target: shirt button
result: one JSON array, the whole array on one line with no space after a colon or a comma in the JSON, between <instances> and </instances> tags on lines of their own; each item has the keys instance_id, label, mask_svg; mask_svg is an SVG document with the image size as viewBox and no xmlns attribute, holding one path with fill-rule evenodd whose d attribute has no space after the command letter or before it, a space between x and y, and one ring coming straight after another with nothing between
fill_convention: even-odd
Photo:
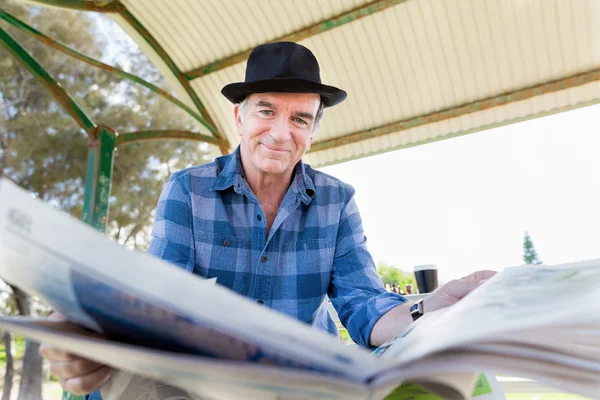
<instances>
[{"instance_id":1,"label":"shirt button","mask_svg":"<svg viewBox=\"0 0 600 400\"><path fill-rule=\"evenodd\" d=\"M261 262L266 263L268 261L268 257L267 256L262 256L261 261Z\"/></svg>"},{"instance_id":2,"label":"shirt button","mask_svg":"<svg viewBox=\"0 0 600 400\"><path fill-rule=\"evenodd\" d=\"M223 243L224 248L225 247L229 247L231 243L228 239L225 239Z\"/></svg>"},{"instance_id":3,"label":"shirt button","mask_svg":"<svg viewBox=\"0 0 600 400\"><path fill-rule=\"evenodd\" d=\"M260 299L256 301L257 304L262 305L264 304L264 301L261 299Z\"/></svg>"},{"instance_id":4,"label":"shirt button","mask_svg":"<svg viewBox=\"0 0 600 400\"><path fill-rule=\"evenodd\" d=\"M261 215L257 215L257 220L260 221L262 220L262 216Z\"/></svg>"}]
</instances>

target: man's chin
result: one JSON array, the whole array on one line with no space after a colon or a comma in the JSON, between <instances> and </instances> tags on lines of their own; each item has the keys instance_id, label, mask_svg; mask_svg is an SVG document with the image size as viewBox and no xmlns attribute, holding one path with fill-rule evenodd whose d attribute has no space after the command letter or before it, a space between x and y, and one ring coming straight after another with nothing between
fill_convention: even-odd
<instances>
[{"instance_id":1,"label":"man's chin","mask_svg":"<svg viewBox=\"0 0 600 400\"><path fill-rule=\"evenodd\" d=\"M285 173L287 169L288 163L286 162L275 160L264 160L261 164L261 165L263 172L273 174L281 174Z\"/></svg>"}]
</instances>

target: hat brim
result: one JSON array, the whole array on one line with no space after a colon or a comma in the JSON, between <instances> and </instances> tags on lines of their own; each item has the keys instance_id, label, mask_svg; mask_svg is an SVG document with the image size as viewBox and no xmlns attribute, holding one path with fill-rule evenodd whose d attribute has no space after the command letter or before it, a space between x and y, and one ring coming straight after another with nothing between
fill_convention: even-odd
<instances>
[{"instance_id":1,"label":"hat brim","mask_svg":"<svg viewBox=\"0 0 600 400\"><path fill-rule=\"evenodd\" d=\"M309 80L298 78L275 78L271 79L251 82L239 82L226 85L221 92L228 100L235 104L241 102L248 96L255 93L265 93L269 92L284 93L312 93L319 94L323 100L324 106L327 107L335 106L345 100L347 96L346 92L335 87L322 84Z\"/></svg>"}]
</instances>

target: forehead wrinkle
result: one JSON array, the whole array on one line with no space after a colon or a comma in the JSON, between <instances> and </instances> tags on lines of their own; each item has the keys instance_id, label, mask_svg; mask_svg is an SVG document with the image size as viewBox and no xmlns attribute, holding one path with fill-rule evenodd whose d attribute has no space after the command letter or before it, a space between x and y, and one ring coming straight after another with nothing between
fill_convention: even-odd
<instances>
[{"instance_id":1,"label":"forehead wrinkle","mask_svg":"<svg viewBox=\"0 0 600 400\"><path fill-rule=\"evenodd\" d=\"M279 110L280 108L277 104L264 98L259 98L254 102L253 106L254 108L261 107L265 107L274 110ZM305 118L309 119L314 120L315 118L314 114L310 111L305 111L301 109L306 107L299 106L300 110L293 110L290 114L294 116ZM297 105L289 104L284 108L288 109L297 107Z\"/></svg>"}]
</instances>

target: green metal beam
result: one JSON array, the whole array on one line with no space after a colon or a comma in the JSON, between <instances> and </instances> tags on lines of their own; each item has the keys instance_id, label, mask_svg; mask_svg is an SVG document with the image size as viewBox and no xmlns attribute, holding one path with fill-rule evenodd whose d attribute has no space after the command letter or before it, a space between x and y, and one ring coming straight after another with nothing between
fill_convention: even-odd
<instances>
[{"instance_id":1,"label":"green metal beam","mask_svg":"<svg viewBox=\"0 0 600 400\"><path fill-rule=\"evenodd\" d=\"M66 91L60 83L25 49L7 32L0 26L0 43L4 45L14 57L20 61L45 85L55 98L89 135L98 127L79 105Z\"/></svg>"},{"instance_id":2,"label":"green metal beam","mask_svg":"<svg viewBox=\"0 0 600 400\"><path fill-rule=\"evenodd\" d=\"M82 216L82 220L96 229L104 232L106 229L106 224L108 220L109 202L112 180L112 176L116 138L115 132L106 127L98 127L95 137L90 138L88 154L88 160L84 202L84 206Z\"/></svg>"},{"instance_id":3,"label":"green metal beam","mask_svg":"<svg viewBox=\"0 0 600 400\"><path fill-rule=\"evenodd\" d=\"M321 33L338 27L351 22L405 2L406 0L376 0L340 14L302 29L275 39L271 42L286 41L297 42ZM252 49L248 49L239 53L216 61L192 70L185 72L184 75L187 80L192 80L236 64L245 61L248 57Z\"/></svg>"},{"instance_id":4,"label":"green metal beam","mask_svg":"<svg viewBox=\"0 0 600 400\"><path fill-rule=\"evenodd\" d=\"M455 107L425 115L415 117L374 128L349 134L339 137L313 143L309 152L321 151L361 141L383 136L423 125L441 121L480 111L545 94L567 89L600 80L600 67L592 70L553 81L537 85Z\"/></svg>"},{"instance_id":5,"label":"green metal beam","mask_svg":"<svg viewBox=\"0 0 600 400\"><path fill-rule=\"evenodd\" d=\"M84 11L105 12L116 11L114 0L25 0L25 2L37 5L69 9L73 10Z\"/></svg>"},{"instance_id":6,"label":"green metal beam","mask_svg":"<svg viewBox=\"0 0 600 400\"><path fill-rule=\"evenodd\" d=\"M202 116L164 90L136 76L109 65L96 60L78 52L75 50L45 35L19 19L3 10L0 9L0 18L22 31L31 35L32 37L48 46L83 62L138 84L165 98L185 111L212 132L213 127L206 122Z\"/></svg>"},{"instance_id":7,"label":"green metal beam","mask_svg":"<svg viewBox=\"0 0 600 400\"><path fill-rule=\"evenodd\" d=\"M220 132L196 93L191 87L188 81L180 70L164 49L150 33L128 10L124 4L117 0L29 0L29 1L40 5L60 7L65 8L83 11L92 11L104 13L108 13L112 12L117 13L130 24L133 29L146 41L165 63L178 80L197 108L212 134L219 140L219 148L224 155L230 151L230 145L226 137Z\"/></svg>"},{"instance_id":8,"label":"green metal beam","mask_svg":"<svg viewBox=\"0 0 600 400\"><path fill-rule=\"evenodd\" d=\"M115 133L106 127L99 127L89 141L88 160L85 191L84 204L82 215L82 220L101 232L105 232L108 219L113 167L114 161L115 139ZM62 400L84 400L84 396L79 396L63 391Z\"/></svg>"},{"instance_id":9,"label":"green metal beam","mask_svg":"<svg viewBox=\"0 0 600 400\"><path fill-rule=\"evenodd\" d=\"M194 140L213 144L218 146L219 142L213 137L189 131L175 130L153 130L149 131L141 131L119 134L116 139L115 145L118 146L135 142L151 140L174 139Z\"/></svg>"},{"instance_id":10,"label":"green metal beam","mask_svg":"<svg viewBox=\"0 0 600 400\"><path fill-rule=\"evenodd\" d=\"M224 155L230 151L230 145L225 136L218 131L208 112L202 103L195 91L191 88L190 84L181 71L165 50L143 25L135 18L121 2L117 1L115 4L119 15L129 23L133 29L137 31L163 60L175 76L179 81L194 103L207 123L214 128L210 130L216 138L220 141L219 147Z\"/></svg>"}]
</instances>

